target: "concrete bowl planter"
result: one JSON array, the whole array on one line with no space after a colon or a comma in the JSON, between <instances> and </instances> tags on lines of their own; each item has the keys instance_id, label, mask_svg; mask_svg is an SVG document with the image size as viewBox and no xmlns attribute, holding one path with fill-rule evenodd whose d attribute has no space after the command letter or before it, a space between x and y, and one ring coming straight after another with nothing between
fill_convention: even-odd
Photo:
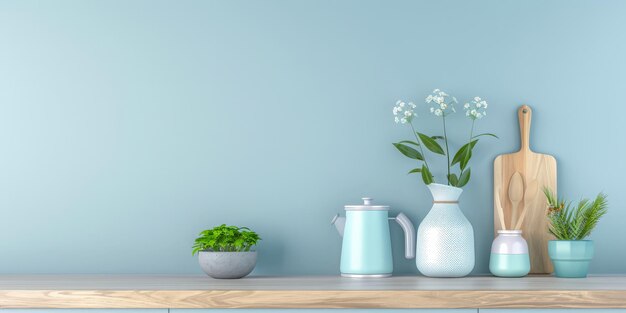
<instances>
[{"instance_id":1,"label":"concrete bowl planter","mask_svg":"<svg viewBox=\"0 0 626 313\"><path fill-rule=\"evenodd\" d=\"M237 252L225 252L199 251L199 263L203 271L212 278L223 279L236 279L244 277L251 273L256 264L257 258L257 251Z\"/></svg>"}]
</instances>

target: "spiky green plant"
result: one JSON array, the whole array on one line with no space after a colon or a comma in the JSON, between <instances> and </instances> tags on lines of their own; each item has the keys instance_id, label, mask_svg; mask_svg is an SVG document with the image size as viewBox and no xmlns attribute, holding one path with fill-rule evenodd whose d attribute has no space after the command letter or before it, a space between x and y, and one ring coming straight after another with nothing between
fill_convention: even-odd
<instances>
[{"instance_id":1,"label":"spiky green plant","mask_svg":"<svg viewBox=\"0 0 626 313\"><path fill-rule=\"evenodd\" d=\"M588 199L583 199L576 206L571 202L567 202L562 199L558 199L550 189L545 186L544 193L548 201L548 206L549 232L559 240L582 240L590 235L601 217L606 214L608 205L605 194L601 193L592 201Z\"/></svg>"}]
</instances>

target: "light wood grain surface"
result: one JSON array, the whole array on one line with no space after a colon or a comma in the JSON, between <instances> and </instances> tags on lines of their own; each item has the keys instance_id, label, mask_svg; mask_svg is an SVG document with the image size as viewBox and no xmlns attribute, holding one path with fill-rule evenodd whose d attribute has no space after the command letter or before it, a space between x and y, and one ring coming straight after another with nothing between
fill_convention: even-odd
<instances>
[{"instance_id":1,"label":"light wood grain surface","mask_svg":"<svg viewBox=\"0 0 626 313\"><path fill-rule=\"evenodd\" d=\"M408 276L373 279L352 279L333 276L275 277L253 277L237 280L217 280L202 276L0 276L0 308L626 308L626 276L596 276L583 279L562 279L546 276L539 276L514 279L487 277L475 277L440 279L417 276Z\"/></svg>"},{"instance_id":2,"label":"light wood grain surface","mask_svg":"<svg viewBox=\"0 0 626 313\"><path fill-rule=\"evenodd\" d=\"M497 237L497 230L502 229L501 224L500 212L504 213L504 220L507 224L507 229L514 228L520 218L524 219L521 225L522 234L528 243L531 262L531 273L540 274L550 273L554 270L548 255L547 244L552 238L548 231L548 221L546 216L547 204L546 198L542 191L544 187L549 187L556 193L557 179L557 167L556 160L553 156L533 152L530 148L530 131L532 111L529 106L524 105L519 108L518 113L520 128L520 137L521 146L518 152L496 156L494 164L494 233ZM511 199L512 194L516 195L518 199ZM498 209L498 205L502 205L502 210Z\"/></svg>"}]
</instances>

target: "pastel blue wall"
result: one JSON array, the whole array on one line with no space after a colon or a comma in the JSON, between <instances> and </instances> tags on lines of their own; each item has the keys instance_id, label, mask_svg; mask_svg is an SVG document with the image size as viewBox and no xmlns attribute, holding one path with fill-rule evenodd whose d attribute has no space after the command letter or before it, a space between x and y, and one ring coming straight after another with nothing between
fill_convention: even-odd
<instances>
[{"instance_id":1,"label":"pastel blue wall","mask_svg":"<svg viewBox=\"0 0 626 313\"><path fill-rule=\"evenodd\" d=\"M480 131L497 132L501 140L483 140L472 162L473 178L462 196L462 208L476 229L477 273L486 273L492 234L492 163L495 156L519 148L516 108L524 102L534 107L532 146L536 150L557 156L560 193L576 199L603 191L610 195L610 212L596 230L597 256L592 265L593 273L626 273L626 236L624 203L626 111L624 96L626 65L626 1L382 1L333 0L313 1L30 1L0 1L0 273L201 273L189 248L200 229L223 223L249 226L263 235L257 274L337 274L341 241L329 223L331 216L368 195L419 222L429 210L431 199L418 177L406 175L412 164L390 145L410 134L392 122L391 109L398 98L419 102L435 86L464 99L478 94L490 101L489 116L478 125ZM414 262L402 259L401 230L393 226L395 264L397 273L417 273ZM440 128L421 105L422 129L435 134ZM450 119L458 127L452 134L465 137L469 122L460 114Z\"/></svg>"}]
</instances>

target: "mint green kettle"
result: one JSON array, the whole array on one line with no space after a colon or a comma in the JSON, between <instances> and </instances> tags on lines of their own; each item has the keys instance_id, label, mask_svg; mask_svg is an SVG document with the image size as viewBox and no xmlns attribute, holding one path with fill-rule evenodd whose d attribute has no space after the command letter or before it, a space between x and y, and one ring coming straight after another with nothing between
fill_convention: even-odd
<instances>
[{"instance_id":1,"label":"mint green kettle","mask_svg":"<svg viewBox=\"0 0 626 313\"><path fill-rule=\"evenodd\" d=\"M405 242L405 258L412 260L415 256L415 228L407 216L401 213L394 218L388 217L389 206L379 205L374 205L371 198L363 198L363 205L345 205L346 217L340 217L338 213L331 222L343 238L340 267L341 275L345 277L387 277L392 275L393 269L393 262L389 224L388 220L394 220L400 225L404 232Z\"/></svg>"}]
</instances>

